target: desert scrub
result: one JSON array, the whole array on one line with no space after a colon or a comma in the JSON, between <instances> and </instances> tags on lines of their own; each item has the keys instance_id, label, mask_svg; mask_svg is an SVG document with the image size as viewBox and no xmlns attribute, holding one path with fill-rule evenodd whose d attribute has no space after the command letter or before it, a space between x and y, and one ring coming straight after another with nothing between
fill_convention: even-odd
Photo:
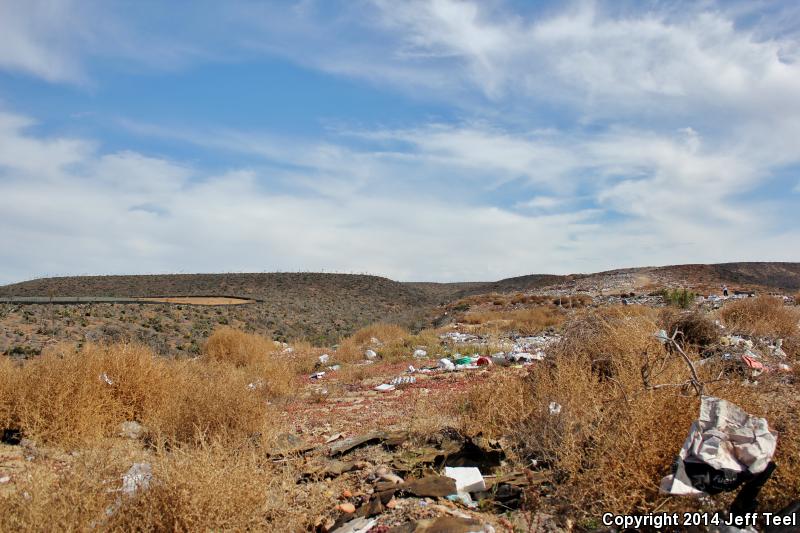
<instances>
[{"instance_id":1,"label":"desert scrub","mask_svg":"<svg viewBox=\"0 0 800 533\"><path fill-rule=\"evenodd\" d=\"M669 305L686 309L690 307L694 302L696 297L695 293L685 288L681 289L663 289L660 293L665 302Z\"/></svg>"},{"instance_id":2,"label":"desert scrub","mask_svg":"<svg viewBox=\"0 0 800 533\"><path fill-rule=\"evenodd\" d=\"M409 330L394 324L378 323L363 328L357 331L350 336L341 341L335 355L336 360L340 362L351 362L364 359L364 353L366 349L371 348L380 354L382 347L396 341L400 341L410 335ZM379 341L374 343L373 339Z\"/></svg>"},{"instance_id":3,"label":"desert scrub","mask_svg":"<svg viewBox=\"0 0 800 533\"><path fill-rule=\"evenodd\" d=\"M276 465L260 450L251 446L241 445L233 447L226 443L211 441L192 448L180 447L167 452L158 451L145 456L134 456L111 449L84 450L71 467L60 472L53 480L53 474L39 471L19 482L21 486L12 494L0 498L0 531L70 531L79 530L124 531L307 531L313 526L313 518L330 508L329 498L324 495L325 484L310 484L298 491L296 481L299 473L287 466ZM121 477L130 467L133 460L152 464L152 478L147 488L130 497L120 493Z\"/></svg>"},{"instance_id":4,"label":"desert scrub","mask_svg":"<svg viewBox=\"0 0 800 533\"><path fill-rule=\"evenodd\" d=\"M729 303L719 310L719 317L726 327L733 332L743 334L750 335L780 337L789 337L798 335L798 323L800 319L800 312L795 308L785 306L780 298L765 296L760 296L753 298L748 298Z\"/></svg>"},{"instance_id":5,"label":"desert scrub","mask_svg":"<svg viewBox=\"0 0 800 533\"><path fill-rule=\"evenodd\" d=\"M703 349L717 342L720 337L720 329L708 315L700 311L686 312L681 312L671 308L665 308L659 316L659 324L671 337L677 330L679 334L676 340L684 346L688 346L697 349Z\"/></svg>"},{"instance_id":6,"label":"desert scrub","mask_svg":"<svg viewBox=\"0 0 800 533\"><path fill-rule=\"evenodd\" d=\"M0 387L12 390L0 407L5 427L19 429L26 436L40 442L67 445L87 445L115 435L121 423L127 420L136 420L150 429L151 437L162 443L191 443L201 439L216 438L237 439L254 436L268 437L272 433L271 408L266 401L272 391L255 381L250 370L215 361L173 360L155 356L149 349L138 345L120 344L104 346L89 344L79 350L63 345L47 350L40 356L17 365L7 363L0 366Z\"/></svg>"},{"instance_id":7,"label":"desert scrub","mask_svg":"<svg viewBox=\"0 0 800 533\"><path fill-rule=\"evenodd\" d=\"M526 335L539 333L548 328L557 327L564 322L566 315L564 311L554 306L539 306L530 308L505 311L480 311L468 312L461 318L462 322L472 325L478 325L477 331L484 333L493 333L516 332Z\"/></svg>"}]
</instances>

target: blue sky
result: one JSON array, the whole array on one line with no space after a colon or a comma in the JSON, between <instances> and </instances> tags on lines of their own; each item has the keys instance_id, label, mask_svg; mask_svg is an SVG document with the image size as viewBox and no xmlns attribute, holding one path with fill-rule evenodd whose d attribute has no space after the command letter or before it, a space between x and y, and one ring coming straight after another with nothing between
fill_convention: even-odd
<instances>
[{"instance_id":1,"label":"blue sky","mask_svg":"<svg viewBox=\"0 0 800 533\"><path fill-rule=\"evenodd\" d=\"M569 273L645 265L746 260L800 261L800 8L788 2L558 2L464 1L132 2L4 0L0 10L0 284L48 275L184 272L303 271L369 272L402 280L488 280L536 272Z\"/></svg>"}]
</instances>

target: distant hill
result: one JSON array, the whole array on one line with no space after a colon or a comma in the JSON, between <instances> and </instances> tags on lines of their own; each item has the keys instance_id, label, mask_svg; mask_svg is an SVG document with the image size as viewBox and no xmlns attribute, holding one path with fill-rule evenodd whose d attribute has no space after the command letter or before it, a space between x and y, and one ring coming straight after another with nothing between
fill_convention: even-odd
<instances>
[{"instance_id":1,"label":"distant hill","mask_svg":"<svg viewBox=\"0 0 800 533\"><path fill-rule=\"evenodd\" d=\"M800 290L800 263L741 262L720 264L697 264L619 269L600 273L562 275L536 274L514 277L492 282L437 283L417 282L397 282L383 277L362 275L307 273L195 274L116 276L88 276L43 278L0 287L0 297L60 296L105 297L232 296L261 300L237 310L245 324L274 332L277 338L306 338L315 342L329 342L373 322L388 321L414 328L428 325L436 307L467 296L487 293L532 292L557 289L607 294L614 291L645 291L665 286L686 286L713 291L724 283L734 288L739 287L792 291Z\"/></svg>"},{"instance_id":2,"label":"distant hill","mask_svg":"<svg viewBox=\"0 0 800 533\"><path fill-rule=\"evenodd\" d=\"M530 275L510 278L483 285L490 292L534 291L556 287L587 290L611 289L631 286L640 287L661 287L667 285L675 285L695 287L713 287L723 284L740 286L744 287L793 291L800 289L800 263L778 262L737 262L733 263L669 265L671 266L625 268L589 274L551 275Z\"/></svg>"},{"instance_id":3,"label":"distant hill","mask_svg":"<svg viewBox=\"0 0 800 533\"><path fill-rule=\"evenodd\" d=\"M438 304L441 297L447 299L447 291L441 288L427 291L412 284L404 284L381 277L364 275L306 273L256 273L252 274L199 274L59 277L38 279L0 287L0 297L51 296L113 296L118 297L205 296L220 295L245 297L262 300L236 312L246 313L249 322L256 322L286 338L307 338L316 341L330 341L372 322L385 320L413 327L423 323L426 310Z\"/></svg>"}]
</instances>

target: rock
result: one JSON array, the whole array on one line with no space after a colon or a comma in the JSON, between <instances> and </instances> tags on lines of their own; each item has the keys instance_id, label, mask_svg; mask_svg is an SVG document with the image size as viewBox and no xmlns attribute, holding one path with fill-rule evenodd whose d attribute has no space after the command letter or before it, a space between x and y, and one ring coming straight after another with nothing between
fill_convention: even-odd
<instances>
[{"instance_id":1,"label":"rock","mask_svg":"<svg viewBox=\"0 0 800 533\"><path fill-rule=\"evenodd\" d=\"M455 479L443 476L438 476L434 475L425 477L407 482L400 488L405 491L419 497L445 497L457 492Z\"/></svg>"},{"instance_id":2,"label":"rock","mask_svg":"<svg viewBox=\"0 0 800 533\"><path fill-rule=\"evenodd\" d=\"M124 421L120 426L119 436L130 439L135 440L139 439L146 431L145 427L135 421Z\"/></svg>"},{"instance_id":3,"label":"rock","mask_svg":"<svg viewBox=\"0 0 800 533\"><path fill-rule=\"evenodd\" d=\"M377 358L377 353L373 350L368 348L365 352L365 358L368 360L373 360Z\"/></svg>"},{"instance_id":4,"label":"rock","mask_svg":"<svg viewBox=\"0 0 800 533\"><path fill-rule=\"evenodd\" d=\"M351 514L355 512L355 507L352 503L346 502L345 503L339 504L336 508L340 511L349 514Z\"/></svg>"}]
</instances>

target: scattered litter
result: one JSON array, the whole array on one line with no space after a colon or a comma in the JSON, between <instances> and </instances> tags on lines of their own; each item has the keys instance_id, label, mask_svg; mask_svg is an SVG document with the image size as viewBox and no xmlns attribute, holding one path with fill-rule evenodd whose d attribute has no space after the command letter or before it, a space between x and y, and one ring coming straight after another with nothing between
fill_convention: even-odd
<instances>
[{"instance_id":1,"label":"scattered litter","mask_svg":"<svg viewBox=\"0 0 800 533\"><path fill-rule=\"evenodd\" d=\"M120 430L119 435L124 438L127 438L135 440L139 438L146 430L142 425L135 421L124 421L120 426Z\"/></svg>"},{"instance_id":2,"label":"scattered litter","mask_svg":"<svg viewBox=\"0 0 800 533\"><path fill-rule=\"evenodd\" d=\"M534 354L523 352L517 353L512 353L508 355L508 360L514 362L533 363L531 362L544 360L544 356L542 353L538 352Z\"/></svg>"},{"instance_id":3,"label":"scattered litter","mask_svg":"<svg viewBox=\"0 0 800 533\"><path fill-rule=\"evenodd\" d=\"M456 332L448 332L440 335L440 339L450 341L454 343L473 344L481 340L478 336L472 334Z\"/></svg>"},{"instance_id":4,"label":"scattered litter","mask_svg":"<svg viewBox=\"0 0 800 533\"><path fill-rule=\"evenodd\" d=\"M475 364L478 366L489 366L493 364L493 361L487 357L483 356L478 358Z\"/></svg>"},{"instance_id":5,"label":"scattered litter","mask_svg":"<svg viewBox=\"0 0 800 533\"><path fill-rule=\"evenodd\" d=\"M439 368L444 370L451 371L455 370L455 366L453 362L446 358L443 358L439 360L438 365Z\"/></svg>"},{"instance_id":6,"label":"scattered litter","mask_svg":"<svg viewBox=\"0 0 800 533\"><path fill-rule=\"evenodd\" d=\"M412 376L400 376L393 379L390 383L392 385L411 384L416 383L416 378Z\"/></svg>"},{"instance_id":7,"label":"scattered litter","mask_svg":"<svg viewBox=\"0 0 800 533\"><path fill-rule=\"evenodd\" d=\"M131 467L122 477L123 482L121 491L127 495L131 496L139 490L147 490L152 479L152 466L148 463L134 463Z\"/></svg>"},{"instance_id":8,"label":"scattered litter","mask_svg":"<svg viewBox=\"0 0 800 533\"><path fill-rule=\"evenodd\" d=\"M341 366L342 365L337 364L335 365L334 365L327 367L330 371L335 371L333 372L340 370Z\"/></svg>"},{"instance_id":9,"label":"scattered litter","mask_svg":"<svg viewBox=\"0 0 800 533\"><path fill-rule=\"evenodd\" d=\"M478 504L471 498L469 492L464 492L460 491L456 494L447 496L447 499L453 502L458 502L467 507L472 508L477 508Z\"/></svg>"},{"instance_id":10,"label":"scattered litter","mask_svg":"<svg viewBox=\"0 0 800 533\"><path fill-rule=\"evenodd\" d=\"M5 475L1 477L0 478L0 484L4 484L10 482L11 478L9 475Z\"/></svg>"},{"instance_id":11,"label":"scattered litter","mask_svg":"<svg viewBox=\"0 0 800 533\"><path fill-rule=\"evenodd\" d=\"M455 480L456 488L457 492L474 492L486 490L486 486L482 475L480 471L477 467L445 467L445 471L444 475Z\"/></svg>"},{"instance_id":12,"label":"scattered litter","mask_svg":"<svg viewBox=\"0 0 800 533\"><path fill-rule=\"evenodd\" d=\"M108 374L104 372L98 377L108 385L113 385L114 383L112 379L107 375Z\"/></svg>"},{"instance_id":13,"label":"scattered litter","mask_svg":"<svg viewBox=\"0 0 800 533\"><path fill-rule=\"evenodd\" d=\"M722 491L729 491L767 470L775 451L777 438L769 429L766 419L751 416L735 405L719 398L704 396L701 403L699 419L694 422L676 460L673 474L661 479L661 491L670 494L689 494L698 495L704 492L712 494Z\"/></svg>"},{"instance_id":14,"label":"scattered litter","mask_svg":"<svg viewBox=\"0 0 800 533\"><path fill-rule=\"evenodd\" d=\"M415 371L416 373L416 369L413 365L409 365L408 369L407 370L408 373L412 373L412 375Z\"/></svg>"},{"instance_id":15,"label":"scattered litter","mask_svg":"<svg viewBox=\"0 0 800 533\"><path fill-rule=\"evenodd\" d=\"M328 361L330 357L330 355L326 353L327 354L324 354L320 355L318 359L320 364L326 364Z\"/></svg>"},{"instance_id":16,"label":"scattered litter","mask_svg":"<svg viewBox=\"0 0 800 533\"><path fill-rule=\"evenodd\" d=\"M663 344L665 344L671 340L669 336L665 330L661 329L655 335L656 339Z\"/></svg>"},{"instance_id":17,"label":"scattered litter","mask_svg":"<svg viewBox=\"0 0 800 533\"><path fill-rule=\"evenodd\" d=\"M392 384L381 384L375 387L374 386L374 390L381 392L386 392L390 391L395 390L395 386Z\"/></svg>"},{"instance_id":18,"label":"scattered litter","mask_svg":"<svg viewBox=\"0 0 800 533\"><path fill-rule=\"evenodd\" d=\"M555 401L551 401L549 405L549 413L554 416L560 414L562 410L562 406L556 402Z\"/></svg>"},{"instance_id":19,"label":"scattered litter","mask_svg":"<svg viewBox=\"0 0 800 533\"><path fill-rule=\"evenodd\" d=\"M491 357L492 362L496 365L503 366L509 366L509 361L506 356L505 352L497 352L499 353L492 354Z\"/></svg>"},{"instance_id":20,"label":"scattered litter","mask_svg":"<svg viewBox=\"0 0 800 533\"><path fill-rule=\"evenodd\" d=\"M320 379L327 373L324 371L319 371L312 374L310 375L311 379Z\"/></svg>"},{"instance_id":21,"label":"scattered litter","mask_svg":"<svg viewBox=\"0 0 800 533\"><path fill-rule=\"evenodd\" d=\"M369 360L373 360L377 357L377 353L373 350L368 348L365 352L365 357Z\"/></svg>"},{"instance_id":22,"label":"scattered litter","mask_svg":"<svg viewBox=\"0 0 800 533\"><path fill-rule=\"evenodd\" d=\"M428 356L427 351L426 351L422 349L416 349L412 355L416 358L423 358Z\"/></svg>"},{"instance_id":23,"label":"scattered litter","mask_svg":"<svg viewBox=\"0 0 800 533\"><path fill-rule=\"evenodd\" d=\"M331 533L368 533L379 520L376 518L369 519L365 517L358 517L346 523L340 527L332 531Z\"/></svg>"},{"instance_id":24,"label":"scattered litter","mask_svg":"<svg viewBox=\"0 0 800 533\"><path fill-rule=\"evenodd\" d=\"M254 382L249 383L246 387L250 390L255 390L261 388L263 388L265 382L261 379L259 379Z\"/></svg>"}]
</instances>

